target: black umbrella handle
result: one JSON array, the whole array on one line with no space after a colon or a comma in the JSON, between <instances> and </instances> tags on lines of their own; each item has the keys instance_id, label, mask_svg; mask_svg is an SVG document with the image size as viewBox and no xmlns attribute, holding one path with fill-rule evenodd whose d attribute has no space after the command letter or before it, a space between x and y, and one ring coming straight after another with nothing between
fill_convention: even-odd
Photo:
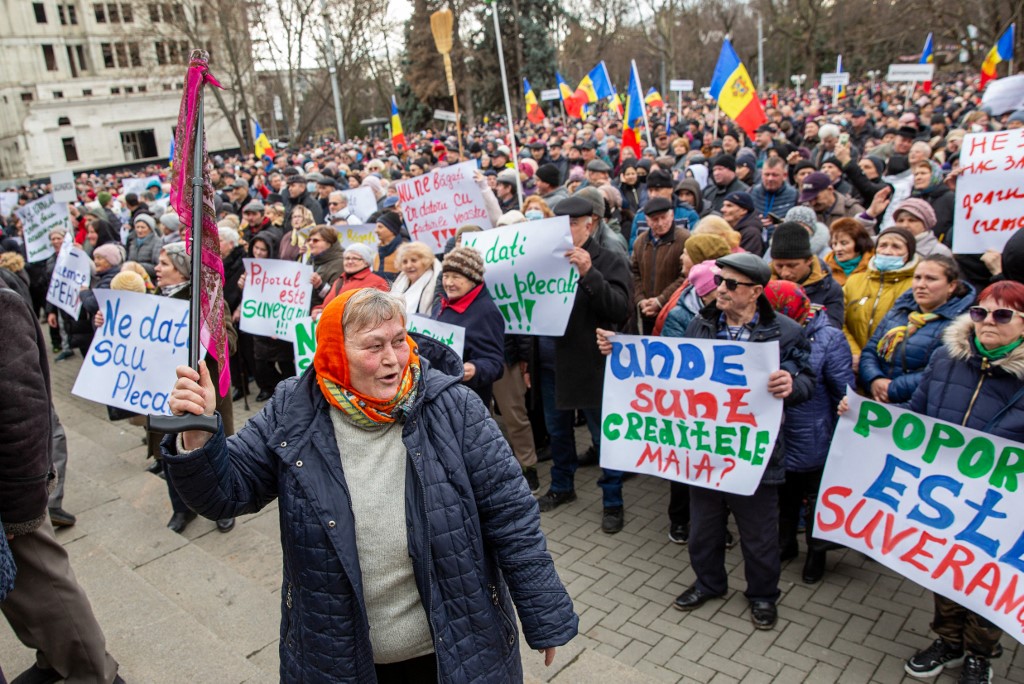
<instances>
[{"instance_id":1,"label":"black umbrella handle","mask_svg":"<svg viewBox=\"0 0 1024 684\"><path fill-rule=\"evenodd\" d=\"M218 428L218 420L216 416L185 414L180 416L152 415L147 415L147 429L151 431L168 434L196 430L215 434Z\"/></svg>"}]
</instances>

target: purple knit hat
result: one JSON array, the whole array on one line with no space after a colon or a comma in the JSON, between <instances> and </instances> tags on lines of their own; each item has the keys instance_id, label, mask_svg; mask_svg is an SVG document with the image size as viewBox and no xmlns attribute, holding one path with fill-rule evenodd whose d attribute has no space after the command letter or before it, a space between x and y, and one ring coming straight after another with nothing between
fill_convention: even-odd
<instances>
[{"instance_id":1,"label":"purple knit hat","mask_svg":"<svg viewBox=\"0 0 1024 684\"><path fill-rule=\"evenodd\" d=\"M918 198L908 198L896 206L893 215L894 220L902 210L920 220L925 226L926 230L933 230L937 220L935 213L930 204L925 200Z\"/></svg>"}]
</instances>

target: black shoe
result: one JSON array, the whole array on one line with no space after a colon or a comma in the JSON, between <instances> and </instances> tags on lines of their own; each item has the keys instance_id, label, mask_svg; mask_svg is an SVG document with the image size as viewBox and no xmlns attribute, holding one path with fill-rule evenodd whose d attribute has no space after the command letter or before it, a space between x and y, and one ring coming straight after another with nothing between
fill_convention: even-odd
<instances>
[{"instance_id":1,"label":"black shoe","mask_svg":"<svg viewBox=\"0 0 1024 684\"><path fill-rule=\"evenodd\" d=\"M815 584L821 581L826 571L826 552L818 550L808 550L803 570L802 577L803 582L807 584Z\"/></svg>"},{"instance_id":2,"label":"black shoe","mask_svg":"<svg viewBox=\"0 0 1024 684\"><path fill-rule=\"evenodd\" d=\"M604 508L602 520L602 531L607 534L615 534L622 530L624 525L624 507L613 507L611 508Z\"/></svg>"},{"instance_id":3,"label":"black shoe","mask_svg":"<svg viewBox=\"0 0 1024 684\"><path fill-rule=\"evenodd\" d=\"M577 496L574 490L566 492L555 492L549 489L548 492L537 499L540 511L545 512L551 511L559 506L576 500Z\"/></svg>"},{"instance_id":4,"label":"black shoe","mask_svg":"<svg viewBox=\"0 0 1024 684\"><path fill-rule=\"evenodd\" d=\"M963 665L957 684L990 684L992 680L992 668L987 658L981 656L969 655L965 658Z\"/></svg>"},{"instance_id":5,"label":"black shoe","mask_svg":"<svg viewBox=\"0 0 1024 684\"><path fill-rule=\"evenodd\" d=\"M726 538L725 549L731 549L736 546L736 541L731 532L730 533L727 529L726 534Z\"/></svg>"},{"instance_id":6,"label":"black shoe","mask_svg":"<svg viewBox=\"0 0 1024 684\"><path fill-rule=\"evenodd\" d=\"M69 527L74 525L77 521L76 517L59 507L57 508L49 508L49 514L53 527Z\"/></svg>"},{"instance_id":7,"label":"black shoe","mask_svg":"<svg viewBox=\"0 0 1024 684\"><path fill-rule=\"evenodd\" d=\"M156 475L160 475L163 471L163 467L162 460L158 459L154 459L154 462L146 467L146 472Z\"/></svg>"},{"instance_id":8,"label":"black shoe","mask_svg":"<svg viewBox=\"0 0 1024 684\"><path fill-rule=\"evenodd\" d=\"M777 610L776 606L773 602L765 601L754 601L750 603L751 615L751 620L756 629L763 630L769 630L775 627L777 620Z\"/></svg>"},{"instance_id":9,"label":"black shoe","mask_svg":"<svg viewBox=\"0 0 1024 684\"><path fill-rule=\"evenodd\" d=\"M523 474L532 494L539 491L540 487L539 479L536 467L531 466L523 469Z\"/></svg>"},{"instance_id":10,"label":"black shoe","mask_svg":"<svg viewBox=\"0 0 1024 684\"><path fill-rule=\"evenodd\" d=\"M33 666L19 675L11 681L11 684L52 684L62 680L63 678L56 670L50 669L43 669L33 664Z\"/></svg>"},{"instance_id":11,"label":"black shoe","mask_svg":"<svg viewBox=\"0 0 1024 684\"><path fill-rule=\"evenodd\" d=\"M238 401L242 399L244 394L242 388L238 388L233 391L232 397L232 401Z\"/></svg>"},{"instance_id":12,"label":"black shoe","mask_svg":"<svg viewBox=\"0 0 1024 684\"><path fill-rule=\"evenodd\" d=\"M587 449L588 450L577 458L579 467L585 467L597 465L599 464L599 456L596 447L592 446Z\"/></svg>"},{"instance_id":13,"label":"black shoe","mask_svg":"<svg viewBox=\"0 0 1024 684\"><path fill-rule=\"evenodd\" d=\"M936 676L946 667L956 667L962 664L965 658L965 653L962 646L951 644L940 638L935 640L932 645L913 656L905 663L905 670L909 675L919 678L931 678Z\"/></svg>"},{"instance_id":14,"label":"black shoe","mask_svg":"<svg viewBox=\"0 0 1024 684\"><path fill-rule=\"evenodd\" d=\"M182 533L191 521L192 521L197 517L196 513L190 510L184 513L174 513L167 525L168 528L177 533Z\"/></svg>"},{"instance_id":15,"label":"black shoe","mask_svg":"<svg viewBox=\"0 0 1024 684\"><path fill-rule=\"evenodd\" d=\"M268 400L273 396L273 392L269 392L265 390L261 390L256 397L256 402L264 402Z\"/></svg>"},{"instance_id":16,"label":"black shoe","mask_svg":"<svg viewBox=\"0 0 1024 684\"><path fill-rule=\"evenodd\" d=\"M689 524L671 524L668 535L669 541L676 544L685 545L688 543L689 531Z\"/></svg>"},{"instance_id":17,"label":"black shoe","mask_svg":"<svg viewBox=\"0 0 1024 684\"><path fill-rule=\"evenodd\" d=\"M721 598L721 595L715 595L703 592L695 585L689 588L676 598L673 604L675 608L684 611L694 610L708 601L717 598Z\"/></svg>"},{"instance_id":18,"label":"black shoe","mask_svg":"<svg viewBox=\"0 0 1024 684\"><path fill-rule=\"evenodd\" d=\"M224 518L216 521L216 526L219 532L226 533L230 531L234 528L235 524L235 518Z\"/></svg>"}]
</instances>

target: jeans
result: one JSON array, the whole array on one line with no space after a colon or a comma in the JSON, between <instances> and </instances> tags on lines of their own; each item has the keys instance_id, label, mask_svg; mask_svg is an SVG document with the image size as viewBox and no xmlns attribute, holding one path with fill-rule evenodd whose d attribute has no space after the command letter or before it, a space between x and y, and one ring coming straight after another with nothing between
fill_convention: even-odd
<instances>
[{"instance_id":1,"label":"jeans","mask_svg":"<svg viewBox=\"0 0 1024 684\"><path fill-rule=\"evenodd\" d=\"M558 409L556 403L555 375L552 368L540 367L540 382L546 428L550 436L550 448L552 457L551 482L551 491L561 493L574 490L574 474L578 466L574 429L574 411ZM603 492L603 507L608 508L623 507L622 486L622 471L602 469L602 477L597 481ZM601 411L597 409L582 409L596 450L600 453L600 431Z\"/></svg>"}]
</instances>

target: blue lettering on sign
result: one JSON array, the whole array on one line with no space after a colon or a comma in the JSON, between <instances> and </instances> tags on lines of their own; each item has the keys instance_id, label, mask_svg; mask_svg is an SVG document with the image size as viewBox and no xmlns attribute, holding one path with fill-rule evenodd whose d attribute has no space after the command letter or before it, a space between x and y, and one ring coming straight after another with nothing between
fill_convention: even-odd
<instances>
[{"instance_id":1,"label":"blue lettering on sign","mask_svg":"<svg viewBox=\"0 0 1024 684\"><path fill-rule=\"evenodd\" d=\"M670 379L678 364L677 379L696 380L708 373L708 366L704 351L698 346L687 343L679 343L674 349L661 340L643 339L639 348L635 342L622 343L613 339L610 357L610 371L617 380L632 378L655 377L662 379ZM743 355L745 350L741 345L719 344L712 347L713 360L710 369L709 380L727 386L747 386L743 365L729 360L734 357Z\"/></svg>"}]
</instances>

